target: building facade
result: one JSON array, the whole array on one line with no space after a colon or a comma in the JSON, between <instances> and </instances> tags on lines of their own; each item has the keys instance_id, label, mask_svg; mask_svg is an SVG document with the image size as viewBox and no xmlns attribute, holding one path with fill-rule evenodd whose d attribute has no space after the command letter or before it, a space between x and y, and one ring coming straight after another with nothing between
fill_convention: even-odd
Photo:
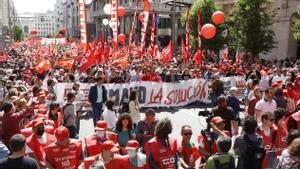
<instances>
[{"instance_id":1,"label":"building facade","mask_svg":"<svg viewBox=\"0 0 300 169\"><path fill-rule=\"evenodd\" d=\"M270 60L275 59L279 60L287 58L294 58L298 55L299 57L300 51L300 43L295 40L293 36L293 32L291 28L292 24L292 19L300 5L300 0L272 0L272 2L270 6L269 7L270 11L271 11L275 9L277 13L275 18L276 22L276 25L274 25L274 31L276 35L276 41L278 41L277 47L267 54L260 54L261 58ZM216 0L222 7L225 13L228 14L234 6L234 0Z\"/></svg>"},{"instance_id":2,"label":"building facade","mask_svg":"<svg viewBox=\"0 0 300 169\"><path fill-rule=\"evenodd\" d=\"M18 17L20 27L21 27L26 37L30 36L30 32L33 30L35 30L38 32L37 36L40 37L54 36L55 34L55 16L53 11L48 11L45 13L20 13Z\"/></svg>"},{"instance_id":3,"label":"building facade","mask_svg":"<svg viewBox=\"0 0 300 169\"><path fill-rule=\"evenodd\" d=\"M17 11L14 4L13 0L0 0L0 36L10 36L11 34L11 30L14 25L18 22L17 19L15 19L17 16Z\"/></svg>"},{"instance_id":4,"label":"building facade","mask_svg":"<svg viewBox=\"0 0 300 169\"><path fill-rule=\"evenodd\" d=\"M56 18L55 31L58 32L63 28L65 28L67 31L65 35L65 37L70 38L76 37L80 37L80 33L79 14L79 9L77 0L57 0L55 6L55 20Z\"/></svg>"},{"instance_id":5,"label":"building facade","mask_svg":"<svg viewBox=\"0 0 300 169\"><path fill-rule=\"evenodd\" d=\"M147 39L150 39L150 34L152 18L152 12L154 8L158 16L157 23L158 28L157 31L157 35L158 39L162 46L166 46L168 43L172 35L172 20L173 12L172 7L167 5L159 0L151 0L150 3L150 9L151 9L149 18L147 35ZM112 31L109 25L104 25L103 22L104 19L110 19L110 16L105 14L103 9L106 4L110 3L110 0L94 0L88 7L87 9L90 22L88 26L94 26L94 35L91 35L97 40L101 33L106 37L110 38L112 34ZM120 25L119 28L119 33L125 34L128 39L131 30L136 3L135 0L119 0L119 6L125 7L125 16L119 18ZM175 23L176 21L174 34L176 35L175 41L178 42L179 37L185 33L184 29L180 25L180 20L181 12L185 9L177 7L175 14L176 18ZM141 26L141 22L137 21L135 33L135 38L136 42L140 38ZM143 1L140 1L137 11L138 15L143 12ZM93 30L89 30L89 32Z\"/></svg>"}]
</instances>

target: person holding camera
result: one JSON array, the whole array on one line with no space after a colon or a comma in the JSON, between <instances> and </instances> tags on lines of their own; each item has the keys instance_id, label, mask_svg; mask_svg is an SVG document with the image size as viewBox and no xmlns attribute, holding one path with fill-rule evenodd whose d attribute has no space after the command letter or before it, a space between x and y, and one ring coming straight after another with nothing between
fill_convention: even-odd
<instances>
[{"instance_id":1,"label":"person holding camera","mask_svg":"<svg viewBox=\"0 0 300 169\"><path fill-rule=\"evenodd\" d=\"M199 149L199 153L204 156L205 156L205 159L207 159L212 155L216 153L217 153L217 147L216 140L220 137L230 137L230 132L224 129L225 125L225 120L218 116L216 116L212 118L209 125L208 125L207 129L201 131L201 133L198 137Z\"/></svg>"}]
</instances>

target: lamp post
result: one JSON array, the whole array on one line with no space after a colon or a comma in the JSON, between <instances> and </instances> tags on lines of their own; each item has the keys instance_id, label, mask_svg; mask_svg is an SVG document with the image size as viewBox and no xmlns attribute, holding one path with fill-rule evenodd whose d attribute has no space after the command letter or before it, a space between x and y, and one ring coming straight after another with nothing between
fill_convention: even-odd
<instances>
[{"instance_id":1,"label":"lamp post","mask_svg":"<svg viewBox=\"0 0 300 169\"><path fill-rule=\"evenodd\" d=\"M109 24L109 20L106 18L105 17L102 21L102 22L104 26L104 39L106 42L107 34L107 25Z\"/></svg>"}]
</instances>

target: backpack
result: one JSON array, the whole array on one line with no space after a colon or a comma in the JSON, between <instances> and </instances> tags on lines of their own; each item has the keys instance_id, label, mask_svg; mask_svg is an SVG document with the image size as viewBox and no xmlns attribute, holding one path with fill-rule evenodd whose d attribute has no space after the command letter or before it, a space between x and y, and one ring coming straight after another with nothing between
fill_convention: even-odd
<instances>
[{"instance_id":1,"label":"backpack","mask_svg":"<svg viewBox=\"0 0 300 169\"><path fill-rule=\"evenodd\" d=\"M73 105L71 103L67 103L63 108L62 110L63 114L63 124L66 128L65 124L66 122L70 117L71 115L66 116L64 110L65 112L65 108L68 106Z\"/></svg>"},{"instance_id":2,"label":"backpack","mask_svg":"<svg viewBox=\"0 0 300 169\"><path fill-rule=\"evenodd\" d=\"M262 142L262 138L259 137L257 142L254 142L250 140L247 134L246 133L243 137L246 142L246 146L247 145L245 153L246 157L244 160L244 169L256 169L262 168L262 164L264 157L266 153L265 149L262 147L260 147L260 145Z\"/></svg>"},{"instance_id":3,"label":"backpack","mask_svg":"<svg viewBox=\"0 0 300 169\"><path fill-rule=\"evenodd\" d=\"M129 110L129 100L128 99L124 99L122 103L121 108L122 113L130 113Z\"/></svg>"},{"instance_id":4,"label":"backpack","mask_svg":"<svg viewBox=\"0 0 300 169\"><path fill-rule=\"evenodd\" d=\"M237 168L235 166L235 161L232 155L227 154L225 155L228 155L230 158L229 162L225 163L223 163L221 164L219 160L220 155L215 155L213 156L213 160L215 165L215 169L233 169Z\"/></svg>"}]
</instances>

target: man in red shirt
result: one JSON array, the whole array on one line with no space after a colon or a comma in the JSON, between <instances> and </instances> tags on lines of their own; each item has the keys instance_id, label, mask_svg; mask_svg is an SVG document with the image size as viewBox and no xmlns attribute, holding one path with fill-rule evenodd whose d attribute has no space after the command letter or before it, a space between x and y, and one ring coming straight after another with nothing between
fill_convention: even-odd
<instances>
[{"instance_id":1,"label":"man in red shirt","mask_svg":"<svg viewBox=\"0 0 300 169\"><path fill-rule=\"evenodd\" d=\"M52 135L49 134L45 132L45 125L43 120L41 119L37 119L33 121L32 125L32 129L34 132L31 136L26 139L26 148L25 150L26 154L35 159L36 159L39 164L40 168L45 168L46 160L45 162L45 157L46 155L44 149L47 146L55 142L56 140L56 138Z\"/></svg>"},{"instance_id":2,"label":"man in red shirt","mask_svg":"<svg viewBox=\"0 0 300 169\"><path fill-rule=\"evenodd\" d=\"M82 145L81 141L73 139L69 139L69 131L66 127L62 126L61 126L57 128L55 132L55 136L57 140L57 142L53 143L46 147L45 146L46 160L46 166L51 169L77 169L78 167L82 162L83 157L82 152Z\"/></svg>"},{"instance_id":3,"label":"man in red shirt","mask_svg":"<svg viewBox=\"0 0 300 169\"><path fill-rule=\"evenodd\" d=\"M251 98L250 99L248 106L246 110L247 114L250 116L254 117L255 109L256 104L262 97L263 92L261 88L257 87L258 88L255 88L253 92L254 94L255 95Z\"/></svg>"},{"instance_id":4,"label":"man in red shirt","mask_svg":"<svg viewBox=\"0 0 300 169\"><path fill-rule=\"evenodd\" d=\"M130 169L130 163L128 158L127 157L117 154L115 154L119 152L119 148L116 147L114 142L109 140L107 141L105 141L102 145L102 152L98 155L90 157L88 157L84 159L84 164L83 164L78 168L81 169L97 168L100 167L104 163L106 169Z\"/></svg>"},{"instance_id":5,"label":"man in red shirt","mask_svg":"<svg viewBox=\"0 0 300 169\"><path fill-rule=\"evenodd\" d=\"M31 105L31 101L29 101L25 110L18 112L17 113L13 103L5 102L4 102L2 106L2 110L4 111L3 122L2 121L3 125L2 127L3 129L3 141L4 143L8 148L9 144L9 140L13 135L21 133L20 132L19 124L22 119L30 115L32 115L34 114L33 107Z\"/></svg>"},{"instance_id":6,"label":"man in red shirt","mask_svg":"<svg viewBox=\"0 0 300 169\"><path fill-rule=\"evenodd\" d=\"M149 169L147 162L146 158L147 159L145 154L139 153L138 150L140 146L137 140L129 140L127 144L125 149L127 150L128 155L125 156L129 159L129 166L133 169Z\"/></svg>"}]
</instances>

